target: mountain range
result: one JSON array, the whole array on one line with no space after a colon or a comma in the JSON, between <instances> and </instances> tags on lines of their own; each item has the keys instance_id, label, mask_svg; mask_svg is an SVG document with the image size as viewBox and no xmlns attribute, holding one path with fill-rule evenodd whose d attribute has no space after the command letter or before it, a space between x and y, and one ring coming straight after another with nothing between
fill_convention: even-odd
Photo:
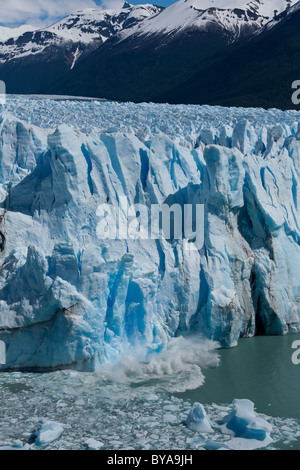
<instances>
[{"instance_id":1,"label":"mountain range","mask_svg":"<svg viewBox=\"0 0 300 470\"><path fill-rule=\"evenodd\" d=\"M6 82L8 93L31 94L64 94L96 97L114 100L139 102L144 101L201 104L219 104L231 106L293 108L291 84L298 79L300 48L300 2L293 0L181 0L167 8L149 4L133 6L126 2L120 10L90 9L79 11L43 29L35 30L25 26L17 31L10 39L6 28L0 30L0 78Z\"/></svg>"}]
</instances>

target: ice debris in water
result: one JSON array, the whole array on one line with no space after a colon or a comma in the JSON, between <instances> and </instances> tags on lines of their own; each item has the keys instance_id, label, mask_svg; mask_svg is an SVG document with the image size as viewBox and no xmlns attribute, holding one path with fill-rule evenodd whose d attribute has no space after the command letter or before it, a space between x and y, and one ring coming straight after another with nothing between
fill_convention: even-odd
<instances>
[{"instance_id":1,"label":"ice debris in water","mask_svg":"<svg viewBox=\"0 0 300 470\"><path fill-rule=\"evenodd\" d=\"M88 450L94 450L96 451L101 449L104 445L103 443L92 438L88 439L87 440L85 443L85 447L86 446Z\"/></svg>"},{"instance_id":2,"label":"ice debris in water","mask_svg":"<svg viewBox=\"0 0 300 470\"><path fill-rule=\"evenodd\" d=\"M59 438L62 434L64 430L64 426L57 422L51 421L46 419L42 419L39 424L38 429L34 433L31 440L34 440L35 445L39 447L43 447L53 442Z\"/></svg>"},{"instance_id":3,"label":"ice debris in water","mask_svg":"<svg viewBox=\"0 0 300 470\"><path fill-rule=\"evenodd\" d=\"M188 417L187 420L187 428L193 431L195 431L203 433L208 433L212 432L212 430L211 425L204 408L203 405L199 404L200 403L195 403L194 406L190 412Z\"/></svg>"},{"instance_id":4,"label":"ice debris in water","mask_svg":"<svg viewBox=\"0 0 300 470\"><path fill-rule=\"evenodd\" d=\"M28 445L30 444L26 444L24 445L21 441L17 440L12 446L0 446L0 451L24 451L31 450L32 446Z\"/></svg>"},{"instance_id":5,"label":"ice debris in water","mask_svg":"<svg viewBox=\"0 0 300 470\"><path fill-rule=\"evenodd\" d=\"M221 447L233 447L232 439L240 439L220 431L220 423L232 410L232 405L224 404L205 404L205 410L210 421L213 432L208 434L198 433L187 428L186 421L192 406L189 400L173 396L169 391L162 388L159 381L150 380L138 386L125 383L118 384L103 379L101 372L84 374L73 371L59 371L46 374L18 373L0 374L1 394L2 401L1 412L0 442L2 447L13 447L19 439L19 446L35 449L85 450L90 439L103 443L103 450L141 449L170 450L197 450L212 446L211 442L220 443ZM300 424L298 420L289 418L276 418L261 416L272 425L272 448L278 448L278 442L291 443L300 437ZM31 435L39 423L37 416L51 422L60 423L64 428L64 433L54 441L42 447L37 446ZM262 445L262 441L243 439L243 445L249 444ZM167 413L176 417L176 421L166 423L164 418ZM78 406L78 400L84 400L85 407ZM181 381L182 377L178 375L176 380Z\"/></svg>"},{"instance_id":6,"label":"ice debris in water","mask_svg":"<svg viewBox=\"0 0 300 470\"><path fill-rule=\"evenodd\" d=\"M217 427L222 434L235 436L224 442L209 440L205 443L206 450L251 450L264 448L270 445L274 441L271 437L272 427L266 420L258 416L254 410L254 403L246 399L235 399L233 402L234 410L222 418L223 425ZM204 409L203 404L195 403L187 418L187 429L201 433L209 433L213 432L211 424Z\"/></svg>"},{"instance_id":7,"label":"ice debris in water","mask_svg":"<svg viewBox=\"0 0 300 470\"><path fill-rule=\"evenodd\" d=\"M246 439L255 439L263 442L270 434L272 430L272 426L265 420L257 416L254 410L254 403L246 399L239 400L238 398L233 401L234 410L227 416L223 418L223 422L228 431L232 431L236 437L242 437Z\"/></svg>"},{"instance_id":8,"label":"ice debris in water","mask_svg":"<svg viewBox=\"0 0 300 470\"><path fill-rule=\"evenodd\" d=\"M264 448L271 444L273 440L270 435L272 431L272 427L265 419L258 417L254 410L254 403L246 399L235 399L233 402L234 410L228 415L223 418L223 432L232 434L236 437L226 443L232 448L237 449L253 449Z\"/></svg>"}]
</instances>

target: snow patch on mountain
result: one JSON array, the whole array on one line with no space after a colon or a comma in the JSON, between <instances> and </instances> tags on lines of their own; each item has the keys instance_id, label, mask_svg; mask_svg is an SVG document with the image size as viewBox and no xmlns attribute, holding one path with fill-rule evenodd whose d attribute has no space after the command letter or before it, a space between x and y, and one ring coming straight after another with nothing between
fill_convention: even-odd
<instances>
[{"instance_id":1,"label":"snow patch on mountain","mask_svg":"<svg viewBox=\"0 0 300 470\"><path fill-rule=\"evenodd\" d=\"M258 15L263 16L270 19L274 17L274 12L277 11L278 13L283 11L298 2L295 0L237 0L188 0L188 3L194 8L200 10L205 10L211 8L216 8L226 10L233 9L249 10Z\"/></svg>"},{"instance_id":2,"label":"snow patch on mountain","mask_svg":"<svg viewBox=\"0 0 300 470\"><path fill-rule=\"evenodd\" d=\"M278 14L295 4L298 0L276 0L275 2L270 0L259 1L253 0L249 2L242 0L217 0L213 1L201 0L180 0L167 8L154 18L147 19L141 24L136 26L133 30L122 33L122 38L125 38L132 34L144 35L169 34L178 34L190 29L196 29L204 31L209 31L217 26L233 34L233 39L235 40L244 35L248 35L259 29Z\"/></svg>"},{"instance_id":3,"label":"snow patch on mountain","mask_svg":"<svg viewBox=\"0 0 300 470\"><path fill-rule=\"evenodd\" d=\"M291 2L291 5L293 5L286 10L282 10L279 14L266 24L263 30L255 32L257 33L255 34L259 34L265 30L268 30L279 24L280 22L294 13L300 9L300 3L299 1L297 2Z\"/></svg>"},{"instance_id":4,"label":"snow patch on mountain","mask_svg":"<svg viewBox=\"0 0 300 470\"><path fill-rule=\"evenodd\" d=\"M33 31L35 29L33 26L27 25L22 25L22 26L15 28L11 28L3 26L0 26L0 42L3 42L8 40L9 39L18 37L24 33L29 31Z\"/></svg>"},{"instance_id":5,"label":"snow patch on mountain","mask_svg":"<svg viewBox=\"0 0 300 470\"><path fill-rule=\"evenodd\" d=\"M130 27L146 18L150 17L160 12L163 8L148 4L134 6L126 3L123 8L118 10L87 9L77 12L46 28L47 31L51 32L68 41L88 43L94 40L99 39L104 42L111 37L120 31L125 28Z\"/></svg>"},{"instance_id":6,"label":"snow patch on mountain","mask_svg":"<svg viewBox=\"0 0 300 470\"><path fill-rule=\"evenodd\" d=\"M61 50L66 50L66 55L70 63L71 70L77 61L85 52L89 52L105 43L109 39L117 34L124 29L131 28L146 18L158 14L164 8L148 4L135 6L125 3L122 9L115 10L87 9L74 13L46 28L32 31L32 27L21 27L20 34L13 36L8 33L4 30L2 39L0 31L0 63L5 63L12 60L22 59L25 57L35 56L46 52L48 48L52 48L51 56Z\"/></svg>"},{"instance_id":7,"label":"snow patch on mountain","mask_svg":"<svg viewBox=\"0 0 300 470\"><path fill-rule=\"evenodd\" d=\"M111 39L120 42L128 38L162 36L161 45L181 33L194 31L215 34L226 38L228 44L261 31L264 26L275 18L277 22L281 18L279 15L297 3L296 0L254 0L250 1L240 0L217 0L210 2L206 0L180 0L165 9L151 4L137 5L124 4L123 8L115 10L104 10L99 8L87 9L76 12L45 28L33 31L31 27L22 26L18 35L16 29L13 33L0 28L0 64L4 64L13 60L21 60L35 58L41 56L41 60L47 61L54 58L64 61L69 69L73 69L79 60Z\"/></svg>"}]
</instances>

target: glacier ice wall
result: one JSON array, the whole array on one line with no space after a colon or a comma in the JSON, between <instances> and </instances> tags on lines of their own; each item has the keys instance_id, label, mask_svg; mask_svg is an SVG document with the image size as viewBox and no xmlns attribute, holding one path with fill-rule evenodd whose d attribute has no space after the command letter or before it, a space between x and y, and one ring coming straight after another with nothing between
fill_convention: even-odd
<instances>
[{"instance_id":1,"label":"glacier ice wall","mask_svg":"<svg viewBox=\"0 0 300 470\"><path fill-rule=\"evenodd\" d=\"M114 123L105 130L98 128L84 132L73 125L63 124L54 129L37 126L10 114L2 115L0 127L1 226L0 231L0 340L6 344L7 363L4 369L43 369L75 366L84 370L95 368L108 361L113 361L129 350L145 356L162 350L170 338L182 335L203 335L227 347L236 345L239 338L262 334L283 334L300 331L300 230L299 226L300 138L296 113L285 120L284 113L280 113L280 124L239 118L216 121L217 109L205 107L205 118L200 122L184 117L183 132L169 132L164 121L156 123L156 127L131 125L125 131ZM98 223L97 206L107 202L117 205L121 197L126 197L129 204L205 204L205 243L200 251L185 251L181 241L151 240L99 240L95 231ZM135 105L137 116L148 113L148 120L159 109L158 105ZM193 107L193 113L204 112L202 107Z\"/></svg>"}]
</instances>

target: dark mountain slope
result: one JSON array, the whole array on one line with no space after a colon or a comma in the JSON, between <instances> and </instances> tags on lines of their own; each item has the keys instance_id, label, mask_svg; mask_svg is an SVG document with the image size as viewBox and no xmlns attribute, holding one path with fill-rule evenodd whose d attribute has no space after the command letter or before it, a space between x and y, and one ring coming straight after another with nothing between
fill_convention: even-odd
<instances>
[{"instance_id":1,"label":"dark mountain slope","mask_svg":"<svg viewBox=\"0 0 300 470\"><path fill-rule=\"evenodd\" d=\"M224 31L216 27L210 32L191 31L187 34L177 36L171 42L163 43L161 37L142 38L139 43L135 37L126 40L121 43L107 42L105 46L93 52L65 75L63 80L59 81L51 88L51 92L102 97L118 100L143 101L155 101L159 95L164 93L191 77L194 73L208 67L219 57L226 53L228 46L228 38Z\"/></svg>"},{"instance_id":2,"label":"dark mountain slope","mask_svg":"<svg viewBox=\"0 0 300 470\"><path fill-rule=\"evenodd\" d=\"M197 73L188 80L175 87L167 93L158 94L156 99L173 103L213 104L229 106L262 107L275 107L283 109L290 109L295 108L291 100L292 92L291 85L295 80L300 79L300 9L296 9L292 14L284 15L279 23L241 46L236 48L229 54L201 73Z\"/></svg>"}]
</instances>

